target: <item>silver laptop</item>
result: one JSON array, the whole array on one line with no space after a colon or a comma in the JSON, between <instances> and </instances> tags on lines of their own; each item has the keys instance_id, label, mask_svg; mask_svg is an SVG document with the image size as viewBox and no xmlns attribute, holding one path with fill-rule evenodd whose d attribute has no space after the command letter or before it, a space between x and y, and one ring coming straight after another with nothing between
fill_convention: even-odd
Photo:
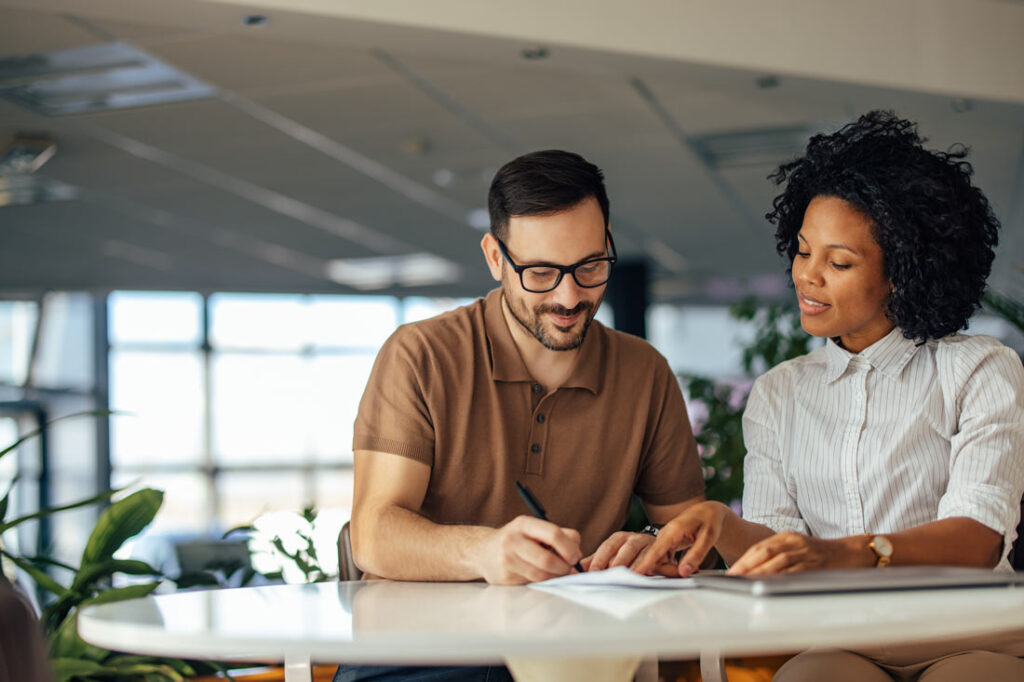
<instances>
[{"instance_id":1,"label":"silver laptop","mask_svg":"<svg viewBox=\"0 0 1024 682\"><path fill-rule=\"evenodd\" d=\"M913 567L896 567L810 571L791 574L749 577L699 573L693 577L700 587L745 593L757 596L791 595L872 591L1006 586L1024 584L1024 573L998 573L989 569L941 566Z\"/></svg>"}]
</instances>

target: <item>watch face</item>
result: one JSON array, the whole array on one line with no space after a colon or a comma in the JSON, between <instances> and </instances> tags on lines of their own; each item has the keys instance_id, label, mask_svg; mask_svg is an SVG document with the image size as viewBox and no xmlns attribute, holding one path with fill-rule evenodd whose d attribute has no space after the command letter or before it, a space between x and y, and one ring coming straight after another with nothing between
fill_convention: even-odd
<instances>
[{"instance_id":1,"label":"watch face","mask_svg":"<svg viewBox=\"0 0 1024 682\"><path fill-rule=\"evenodd\" d=\"M884 536L874 536L872 540L876 553L881 556L890 557L892 553L893 549L892 543Z\"/></svg>"}]
</instances>

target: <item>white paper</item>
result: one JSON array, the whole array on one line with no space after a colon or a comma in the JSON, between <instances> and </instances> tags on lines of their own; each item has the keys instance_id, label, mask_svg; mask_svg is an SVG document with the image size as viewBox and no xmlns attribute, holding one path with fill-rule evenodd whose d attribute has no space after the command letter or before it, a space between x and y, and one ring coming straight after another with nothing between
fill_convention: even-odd
<instances>
[{"instance_id":1,"label":"white paper","mask_svg":"<svg viewBox=\"0 0 1024 682\"><path fill-rule=\"evenodd\" d=\"M553 588L589 586L656 589L689 589L698 587L697 583L691 578L668 578L661 576L643 576L623 566L619 566L601 571L576 573L531 584L538 587Z\"/></svg>"},{"instance_id":2,"label":"white paper","mask_svg":"<svg viewBox=\"0 0 1024 682\"><path fill-rule=\"evenodd\" d=\"M601 612L623 620L659 601L673 597L674 593L670 590L662 590L640 589L618 586L588 585L564 586L547 586L543 583L534 583L529 586L588 608Z\"/></svg>"}]
</instances>

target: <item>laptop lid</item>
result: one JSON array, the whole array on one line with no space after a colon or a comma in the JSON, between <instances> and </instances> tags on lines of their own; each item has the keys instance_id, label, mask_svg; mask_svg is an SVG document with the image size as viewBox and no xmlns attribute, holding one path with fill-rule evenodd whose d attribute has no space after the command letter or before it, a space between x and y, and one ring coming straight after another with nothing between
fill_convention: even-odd
<instances>
[{"instance_id":1,"label":"laptop lid","mask_svg":"<svg viewBox=\"0 0 1024 682\"><path fill-rule=\"evenodd\" d=\"M699 573L694 578L699 587L745 593L758 596L790 595L870 591L1004 586L1024 583L1024 573L998 573L989 569L940 566L910 566L900 567L825 570L776 575L751 577Z\"/></svg>"}]
</instances>

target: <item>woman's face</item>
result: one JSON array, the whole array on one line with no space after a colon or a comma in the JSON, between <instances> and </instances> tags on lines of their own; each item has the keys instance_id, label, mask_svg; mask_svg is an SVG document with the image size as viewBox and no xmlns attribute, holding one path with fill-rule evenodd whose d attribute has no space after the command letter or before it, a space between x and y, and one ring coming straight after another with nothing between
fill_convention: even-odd
<instances>
[{"instance_id":1,"label":"woman's face","mask_svg":"<svg viewBox=\"0 0 1024 682\"><path fill-rule=\"evenodd\" d=\"M811 201L806 210L798 239L798 252L793 261L792 275L800 309L802 328L810 334L819 337L839 337L844 348L852 352L859 352L890 332L895 325L884 315L891 285L884 273L882 250L873 238L870 218L846 201L835 197L819 196Z\"/></svg>"}]
</instances>

